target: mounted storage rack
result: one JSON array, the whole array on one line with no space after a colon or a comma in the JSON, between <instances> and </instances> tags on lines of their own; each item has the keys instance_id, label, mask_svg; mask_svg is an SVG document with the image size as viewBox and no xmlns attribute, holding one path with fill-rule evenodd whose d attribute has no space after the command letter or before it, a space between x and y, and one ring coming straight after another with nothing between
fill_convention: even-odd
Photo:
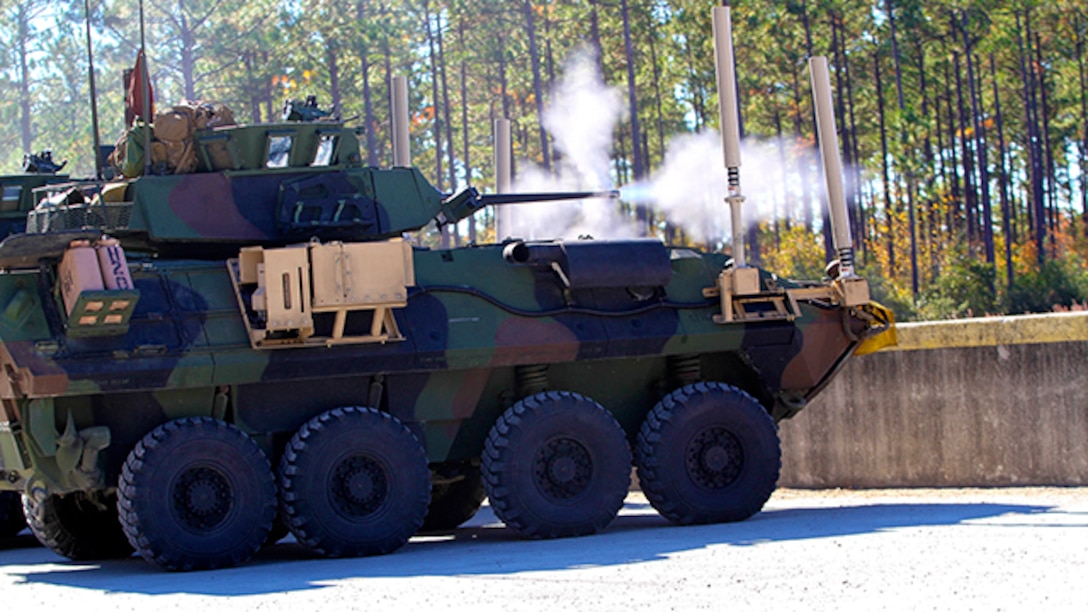
<instances>
[{"instance_id":1,"label":"mounted storage rack","mask_svg":"<svg viewBox=\"0 0 1088 612\"><path fill-rule=\"evenodd\" d=\"M414 271L411 245L399 238L385 241L360 243L316 242L279 248L247 247L242 249L238 258L226 262L244 316L252 347L260 348L385 342L403 340L392 310L407 305L407 288L414 285ZM369 325L361 320L369 315Z\"/></svg>"},{"instance_id":2,"label":"mounted storage rack","mask_svg":"<svg viewBox=\"0 0 1088 612\"><path fill-rule=\"evenodd\" d=\"M140 296L139 292L134 287L124 252L116 240L103 237L94 242L87 240L74 240L69 245L57 267L57 283L56 290L64 305L64 311L67 317L66 332L69 337L85 337L119 335L127 333L130 319Z\"/></svg>"}]
</instances>

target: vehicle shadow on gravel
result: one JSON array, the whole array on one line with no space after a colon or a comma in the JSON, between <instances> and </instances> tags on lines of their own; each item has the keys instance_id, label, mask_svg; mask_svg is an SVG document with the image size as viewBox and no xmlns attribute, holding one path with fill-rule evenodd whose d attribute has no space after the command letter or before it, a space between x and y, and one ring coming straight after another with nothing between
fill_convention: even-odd
<instances>
[{"instance_id":1,"label":"vehicle shadow on gravel","mask_svg":"<svg viewBox=\"0 0 1088 612\"><path fill-rule=\"evenodd\" d=\"M1002 516L1025 516L1048 512L1052 506L987 503L894 503L832 507L769 509L741 523L672 527L646 504L627 504L618 519L603 533L585 538L538 541L526 541L504 528L486 505L468 525L452 532L417 536L400 551L387 556L347 559L316 559L290 538L264 549L244 567L207 572L165 573L137 558L93 564L64 561L45 549L21 550L0 550L0 566L50 564L43 572L26 567L8 574L27 583L42 583L102 591L156 595L185 593L214 596L243 596L327 588L331 582L343 579L437 576L494 575L655 562L672 554L714 546L747 547L787 541L878 533L899 528L950 525Z\"/></svg>"},{"instance_id":2,"label":"vehicle shadow on gravel","mask_svg":"<svg viewBox=\"0 0 1088 612\"><path fill-rule=\"evenodd\" d=\"M22 549L36 547L41 545L34 536L30 533L29 529L25 529L14 536L4 538L0 538L0 554L8 550Z\"/></svg>"}]
</instances>

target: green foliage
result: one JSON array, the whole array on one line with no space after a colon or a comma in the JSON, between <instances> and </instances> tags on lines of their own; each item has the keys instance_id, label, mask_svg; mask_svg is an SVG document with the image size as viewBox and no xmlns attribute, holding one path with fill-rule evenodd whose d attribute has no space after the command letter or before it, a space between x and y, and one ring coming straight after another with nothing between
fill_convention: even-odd
<instances>
[{"instance_id":1,"label":"green foliage","mask_svg":"<svg viewBox=\"0 0 1088 612\"><path fill-rule=\"evenodd\" d=\"M966 256L961 253L950 264L946 264L937 278L919 299L916 308L916 317L924 320L974 317L1000 313L1002 309L1001 301L996 291L996 270L995 265Z\"/></svg>"},{"instance_id":2,"label":"green foliage","mask_svg":"<svg viewBox=\"0 0 1088 612\"><path fill-rule=\"evenodd\" d=\"M1048 261L1039 269L1031 270L1016 277L1008 296L1008 312L1013 314L1051 312L1061 307L1070 307L1088 300L1088 273L1073 257Z\"/></svg>"},{"instance_id":3,"label":"green foliage","mask_svg":"<svg viewBox=\"0 0 1088 612\"><path fill-rule=\"evenodd\" d=\"M871 298L875 301L892 310L895 315L897 321L906 321L918 319L917 312L909 291L902 286L892 282L884 276L875 271L859 268L857 273L869 281Z\"/></svg>"},{"instance_id":4,"label":"green foliage","mask_svg":"<svg viewBox=\"0 0 1088 612\"><path fill-rule=\"evenodd\" d=\"M780 229L776 237L768 231L762 233L762 242L767 245L773 239L776 245L763 253L762 265L784 278L793 279L818 279L823 276L826 257L820 237L808 231L801 225L795 225L788 229Z\"/></svg>"}]
</instances>

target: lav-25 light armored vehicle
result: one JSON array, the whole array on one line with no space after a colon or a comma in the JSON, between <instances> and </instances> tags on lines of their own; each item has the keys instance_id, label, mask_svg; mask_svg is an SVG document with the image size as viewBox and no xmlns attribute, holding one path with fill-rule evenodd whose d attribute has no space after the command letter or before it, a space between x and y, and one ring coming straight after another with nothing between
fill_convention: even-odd
<instances>
[{"instance_id":1,"label":"lav-25 light armored vehicle","mask_svg":"<svg viewBox=\"0 0 1088 612\"><path fill-rule=\"evenodd\" d=\"M866 281L845 274L822 282L792 282L754 268L734 266L726 255L667 246L656 240L506 241L447 249L414 247L402 234L465 218L485 205L519 198L482 196L472 189L446 198L412 168L364 168L355 132L336 122L314 121L195 130L190 136L198 167L186 174L146 175L58 198L32 213L28 231L0 244L0 441L0 488L22 493L32 529L45 545L73 559L138 554L169 571L242 564L284 524L304 546L323 556L391 553L421 529L451 529L474 515L485 497L508 527L531 538L576 536L598 532L614 519L627 493L632 462L648 499L667 519L683 524L742 520L759 511L776 486L781 461L775 422L792 416L820 391L860 344L889 327L887 311L869 302Z\"/></svg>"},{"instance_id":2,"label":"lav-25 light armored vehicle","mask_svg":"<svg viewBox=\"0 0 1088 612\"><path fill-rule=\"evenodd\" d=\"M58 163L54 162L51 151L43 151L37 154L24 155L23 172L19 174L0 175L0 237L23 232L26 225L26 214L36 205L35 190L47 185L67 181L69 176L59 174L67 162ZM14 535L25 528L19 494L11 491L0 491L0 540Z\"/></svg>"},{"instance_id":3,"label":"lav-25 light armored vehicle","mask_svg":"<svg viewBox=\"0 0 1088 612\"><path fill-rule=\"evenodd\" d=\"M19 174L0 175L0 237L23 232L26 226L26 215L37 204L36 191L45 186L69 181L68 175L58 173L66 166L67 162L55 163L51 151L42 151L37 154L24 155L23 172Z\"/></svg>"}]
</instances>

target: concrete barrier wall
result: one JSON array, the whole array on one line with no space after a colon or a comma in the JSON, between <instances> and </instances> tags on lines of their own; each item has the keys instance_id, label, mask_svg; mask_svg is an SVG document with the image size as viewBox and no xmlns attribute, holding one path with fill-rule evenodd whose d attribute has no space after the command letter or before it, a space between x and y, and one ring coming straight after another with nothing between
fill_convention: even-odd
<instances>
[{"instance_id":1,"label":"concrete barrier wall","mask_svg":"<svg viewBox=\"0 0 1088 612\"><path fill-rule=\"evenodd\" d=\"M941 487L945 486L1088 485L1088 313L1061 314L964 320L900 325L898 347L851 360L832 384L794 419L782 423L783 469L780 485L791 487Z\"/></svg>"}]
</instances>

